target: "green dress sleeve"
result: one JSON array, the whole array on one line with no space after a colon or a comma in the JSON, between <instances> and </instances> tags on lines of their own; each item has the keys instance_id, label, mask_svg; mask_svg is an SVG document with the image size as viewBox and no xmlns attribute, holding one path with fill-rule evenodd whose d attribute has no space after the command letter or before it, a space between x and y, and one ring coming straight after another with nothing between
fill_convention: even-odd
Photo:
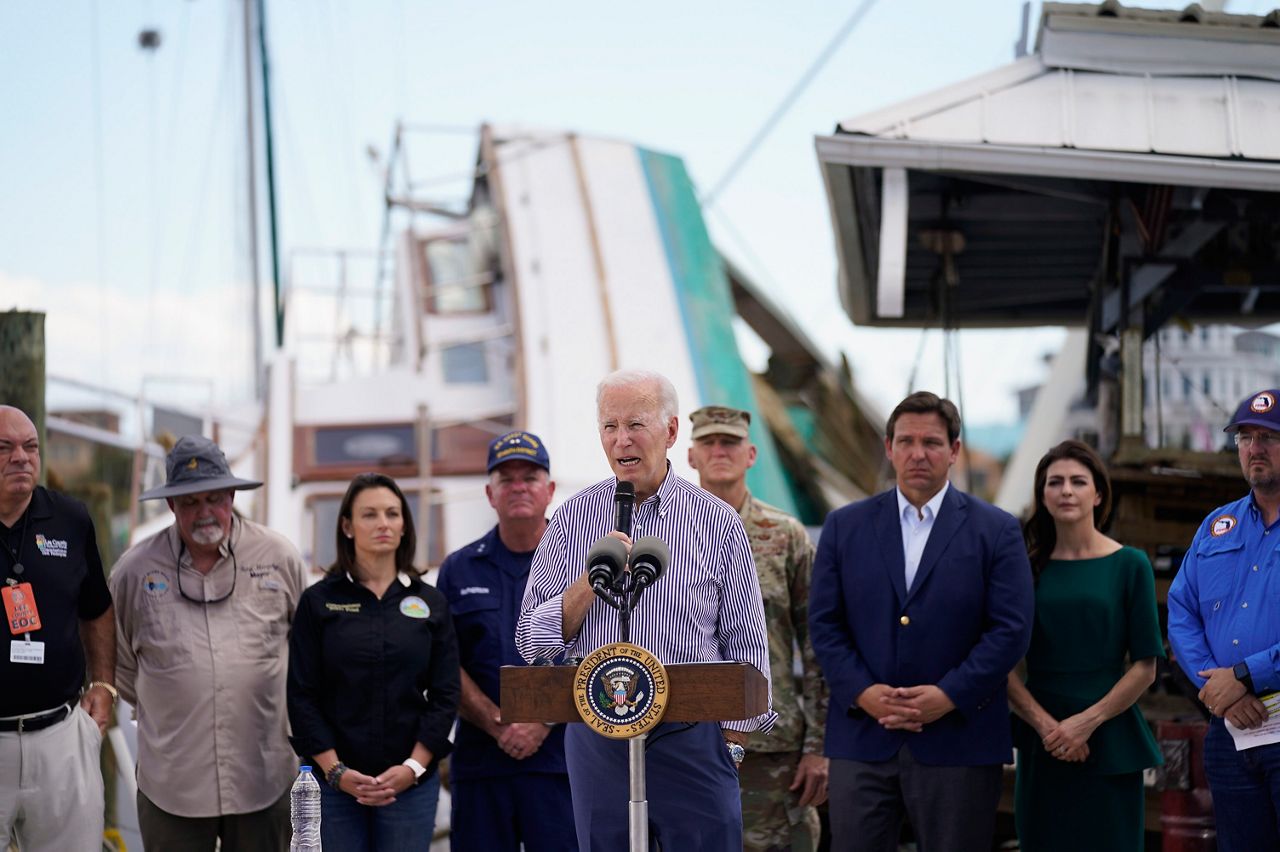
<instances>
[{"instance_id":1,"label":"green dress sleeve","mask_svg":"<svg viewBox=\"0 0 1280 852\"><path fill-rule=\"evenodd\" d=\"M1128 614L1128 653L1131 661L1166 656L1161 633L1155 595L1153 569L1145 552L1136 548L1125 547L1129 571L1126 593Z\"/></svg>"}]
</instances>

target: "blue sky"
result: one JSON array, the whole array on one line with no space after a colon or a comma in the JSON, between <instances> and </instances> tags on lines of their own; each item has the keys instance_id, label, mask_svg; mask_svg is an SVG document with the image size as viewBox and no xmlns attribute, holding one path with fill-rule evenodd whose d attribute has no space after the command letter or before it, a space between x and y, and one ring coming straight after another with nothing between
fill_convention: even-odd
<instances>
[{"instance_id":1,"label":"blue sky","mask_svg":"<svg viewBox=\"0 0 1280 852\"><path fill-rule=\"evenodd\" d=\"M239 0L18 0L0 4L0 72L6 120L0 143L5 203L0 206L0 310L15 306L48 311L49 370L136 392L145 376L165 376L170 389L198 376L200 392L220 404L248 393L249 320ZM707 190L860 2L513 2L268 0L283 251L304 247L376 248L381 218L381 177L369 149L386 153L396 119L431 125L526 124L622 138L683 156L698 186ZM849 354L859 386L888 408L904 392L921 333L856 329L838 309L832 239L812 141L840 120L1011 62L1020 22L1021 0L879 0L708 215L714 236L829 352ZM973 423L1012 419L1015 407L1010 391L1042 376L1041 356L1057 347L1060 330L966 333L960 341L967 415ZM475 156L473 135L432 135L413 167L421 175L457 173ZM942 387L942 344L931 334L922 349L921 381ZM139 50L136 36L144 28L159 29L163 41L156 51ZM1270 4L1237 0L1227 10L1257 13Z\"/></svg>"}]
</instances>

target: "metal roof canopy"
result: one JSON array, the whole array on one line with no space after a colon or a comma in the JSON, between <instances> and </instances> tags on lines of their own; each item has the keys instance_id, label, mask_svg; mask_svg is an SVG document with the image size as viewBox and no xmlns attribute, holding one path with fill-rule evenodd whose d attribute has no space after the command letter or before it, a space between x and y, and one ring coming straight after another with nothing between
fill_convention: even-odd
<instances>
[{"instance_id":1,"label":"metal roof canopy","mask_svg":"<svg viewBox=\"0 0 1280 852\"><path fill-rule=\"evenodd\" d=\"M877 326L1004 327L1086 323L1105 334L1139 323L1146 335L1176 314L1197 320L1273 321L1280 312L1280 12L1265 17L1208 13L1193 5L1180 12L1127 9L1111 1L1096 5L1044 3L1036 53L984 75L840 124L835 134L816 139L838 246L841 302L855 324Z\"/></svg>"}]
</instances>

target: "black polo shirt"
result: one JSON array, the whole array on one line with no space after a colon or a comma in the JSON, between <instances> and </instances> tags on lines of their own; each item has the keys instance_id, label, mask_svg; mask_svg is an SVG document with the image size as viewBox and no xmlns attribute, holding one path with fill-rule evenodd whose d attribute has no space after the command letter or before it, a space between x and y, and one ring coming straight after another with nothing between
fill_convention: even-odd
<instances>
[{"instance_id":1,"label":"black polo shirt","mask_svg":"<svg viewBox=\"0 0 1280 852\"><path fill-rule=\"evenodd\" d=\"M10 527L0 524L0 584L11 578L31 584L42 626L30 639L45 643L43 664L10 663L10 641L24 637L10 634L5 621L4 652L0 657L0 716L13 716L51 709L76 697L86 681L86 665L78 622L95 619L107 611L111 601L96 541L95 527L83 503L38 485L25 514ZM25 569L21 575L14 575L15 555Z\"/></svg>"},{"instance_id":2,"label":"black polo shirt","mask_svg":"<svg viewBox=\"0 0 1280 852\"><path fill-rule=\"evenodd\" d=\"M406 586L397 577L381 599L345 575L330 575L303 592L292 622L287 695L293 747L305 760L332 747L349 768L374 776L410 757L416 741L431 750L434 764L451 751L449 737L460 697L459 650L446 600L436 588L414 578Z\"/></svg>"}]
</instances>

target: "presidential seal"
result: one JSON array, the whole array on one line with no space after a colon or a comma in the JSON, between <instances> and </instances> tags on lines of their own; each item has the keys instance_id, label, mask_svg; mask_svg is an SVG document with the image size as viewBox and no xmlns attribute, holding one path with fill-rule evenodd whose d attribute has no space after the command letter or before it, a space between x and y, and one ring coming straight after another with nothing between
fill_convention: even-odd
<instances>
[{"instance_id":1,"label":"presidential seal","mask_svg":"<svg viewBox=\"0 0 1280 852\"><path fill-rule=\"evenodd\" d=\"M598 733L611 738L626 739L646 733L660 723L670 696L666 671L660 661L647 650L629 643L616 643L602 647L586 657L578 667L574 680L574 702L581 719Z\"/></svg>"}]
</instances>

